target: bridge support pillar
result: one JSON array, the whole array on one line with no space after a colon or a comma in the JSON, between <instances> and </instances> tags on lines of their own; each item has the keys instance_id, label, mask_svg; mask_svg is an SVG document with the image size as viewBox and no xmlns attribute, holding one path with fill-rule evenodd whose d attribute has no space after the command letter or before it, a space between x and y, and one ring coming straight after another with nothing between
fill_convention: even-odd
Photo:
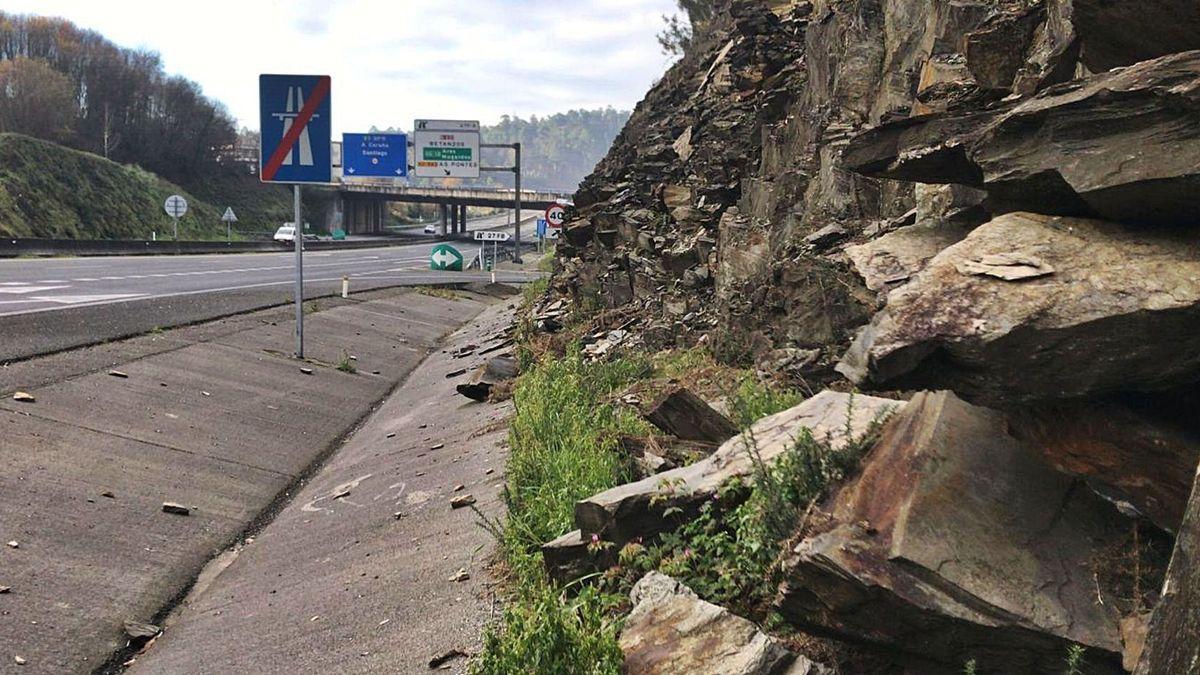
<instances>
[{"instance_id":1,"label":"bridge support pillar","mask_svg":"<svg viewBox=\"0 0 1200 675\"><path fill-rule=\"evenodd\" d=\"M460 232L464 234L467 233L467 207L464 203L464 205L460 205L460 215L459 219L460 227Z\"/></svg>"},{"instance_id":2,"label":"bridge support pillar","mask_svg":"<svg viewBox=\"0 0 1200 675\"><path fill-rule=\"evenodd\" d=\"M439 227L439 234L443 236L447 234L448 205L443 203L439 205L440 218Z\"/></svg>"},{"instance_id":3,"label":"bridge support pillar","mask_svg":"<svg viewBox=\"0 0 1200 675\"><path fill-rule=\"evenodd\" d=\"M459 230L459 210L457 205L451 204L450 207L450 216L451 234L457 234Z\"/></svg>"}]
</instances>

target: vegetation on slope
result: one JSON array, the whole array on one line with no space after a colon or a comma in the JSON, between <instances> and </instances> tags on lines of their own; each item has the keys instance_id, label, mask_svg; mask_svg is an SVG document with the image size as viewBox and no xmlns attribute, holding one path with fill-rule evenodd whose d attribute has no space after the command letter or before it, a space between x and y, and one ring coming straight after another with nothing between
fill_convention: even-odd
<instances>
[{"instance_id":1,"label":"vegetation on slope","mask_svg":"<svg viewBox=\"0 0 1200 675\"><path fill-rule=\"evenodd\" d=\"M137 167L120 165L97 156L17 134L0 134L0 235L10 237L76 238L80 239L149 238L152 230L161 238L169 236L172 225L163 208L164 200L172 194L182 194L189 202L189 211L179 222L181 239L210 239L224 236L224 227L220 220L221 212L178 186Z\"/></svg>"}]
</instances>

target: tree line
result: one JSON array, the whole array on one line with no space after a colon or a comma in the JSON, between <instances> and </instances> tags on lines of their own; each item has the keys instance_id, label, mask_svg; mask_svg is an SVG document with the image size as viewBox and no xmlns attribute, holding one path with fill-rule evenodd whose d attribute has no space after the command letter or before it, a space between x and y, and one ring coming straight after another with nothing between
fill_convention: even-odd
<instances>
[{"instance_id":1,"label":"tree line","mask_svg":"<svg viewBox=\"0 0 1200 675\"><path fill-rule=\"evenodd\" d=\"M119 47L94 31L84 30L63 19L0 13L0 132L22 133L91 152L122 163L134 163L179 183L198 176L214 162L218 149L231 145L236 137L236 125L224 106L204 96L197 84L183 77L166 75L158 53Z\"/></svg>"}]
</instances>

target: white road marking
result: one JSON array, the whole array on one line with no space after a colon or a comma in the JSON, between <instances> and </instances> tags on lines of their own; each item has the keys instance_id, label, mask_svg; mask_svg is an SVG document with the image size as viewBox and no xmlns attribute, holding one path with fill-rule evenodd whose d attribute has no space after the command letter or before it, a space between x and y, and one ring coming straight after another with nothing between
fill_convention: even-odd
<instances>
[{"instance_id":1,"label":"white road marking","mask_svg":"<svg viewBox=\"0 0 1200 675\"><path fill-rule=\"evenodd\" d=\"M6 286L0 287L0 293L11 294L18 294L41 293L48 291L71 287L67 285L59 286L31 286Z\"/></svg>"},{"instance_id":2,"label":"white road marking","mask_svg":"<svg viewBox=\"0 0 1200 675\"><path fill-rule=\"evenodd\" d=\"M132 299L145 296L145 294L131 293L133 294L92 294L49 296L31 296L28 301L46 302L50 303L74 305L75 304L91 304L102 303L108 301Z\"/></svg>"}]
</instances>

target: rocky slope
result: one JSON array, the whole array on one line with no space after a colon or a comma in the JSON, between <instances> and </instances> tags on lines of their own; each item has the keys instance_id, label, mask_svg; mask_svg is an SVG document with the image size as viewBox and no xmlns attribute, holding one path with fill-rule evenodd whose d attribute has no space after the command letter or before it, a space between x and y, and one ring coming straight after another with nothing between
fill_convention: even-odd
<instances>
[{"instance_id":1,"label":"rocky slope","mask_svg":"<svg viewBox=\"0 0 1200 675\"><path fill-rule=\"evenodd\" d=\"M954 671L975 657L981 672L1055 672L1067 645L1086 646L1094 672L1195 672L1196 646L1179 628L1195 625L1195 574L1186 561L1200 536L1200 508L1190 496L1200 449L1196 382L1200 381L1200 273L1195 188L1200 181L1200 50L1200 5L1192 0L731 0L692 53L675 65L641 103L609 154L580 189L561 244L551 293L603 306L596 329L620 328L621 343L650 349L707 342L715 354L809 386L891 391L907 401L855 477L821 506L825 517L798 538L776 606L792 625L926 664L921 672ZM1180 543L1170 568L1150 548ZM618 508L599 536L625 532ZM633 504L654 486L617 488ZM1132 578L1119 560L1136 560Z\"/></svg>"}]
</instances>

